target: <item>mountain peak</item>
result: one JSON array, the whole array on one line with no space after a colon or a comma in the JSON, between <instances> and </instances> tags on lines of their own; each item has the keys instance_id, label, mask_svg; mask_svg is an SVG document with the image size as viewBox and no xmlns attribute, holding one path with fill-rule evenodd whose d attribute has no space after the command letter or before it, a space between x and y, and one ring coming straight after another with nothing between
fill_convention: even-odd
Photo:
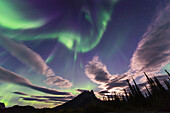
<instances>
[{"instance_id":1,"label":"mountain peak","mask_svg":"<svg viewBox=\"0 0 170 113\"><path fill-rule=\"evenodd\" d=\"M83 107L93 102L100 102L100 101L95 95L93 91L93 90L89 91L85 91L80 94L73 99L67 102L60 106L57 106L56 109L60 109L63 108L61 109L66 108L76 108Z\"/></svg>"}]
</instances>

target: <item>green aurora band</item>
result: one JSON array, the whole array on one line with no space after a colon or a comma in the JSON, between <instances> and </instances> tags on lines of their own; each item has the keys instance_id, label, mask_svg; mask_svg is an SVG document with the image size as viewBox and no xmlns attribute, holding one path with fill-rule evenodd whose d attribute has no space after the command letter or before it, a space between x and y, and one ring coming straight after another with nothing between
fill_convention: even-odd
<instances>
[{"instance_id":1,"label":"green aurora band","mask_svg":"<svg viewBox=\"0 0 170 113\"><path fill-rule=\"evenodd\" d=\"M10 1L12 0L0 0L0 15L1 13L0 20L0 26L14 30L12 29L25 29L36 28L41 27L44 23L46 21L40 20L35 20L33 21L32 19L32 21L25 18L19 10L20 9L17 9L15 5L11 3L15 1L16 0Z\"/></svg>"},{"instance_id":2,"label":"green aurora band","mask_svg":"<svg viewBox=\"0 0 170 113\"><path fill-rule=\"evenodd\" d=\"M46 19L39 19L41 18L34 20L30 19L25 16L23 10L19 9L16 4L17 2L15 3L16 0L12 2L8 0L0 0L0 15L1 13L0 19L0 23L1 35L3 35L9 38L20 41L27 41L36 40L49 39L58 38L59 42L60 42L66 46L69 50L72 50L76 52L87 52L97 46L101 39L109 21L111 17L113 6L117 1L118 0L108 0L111 5L110 9L105 8L104 6L100 5L99 10L96 14L96 18L95 22L92 17L93 16L88 9L82 10L86 13L84 18L85 18L92 27L89 29L86 35L81 35L84 33L78 32L76 31L71 29L70 26L67 28L59 28L62 26L58 26L58 28L52 30L47 32L46 30L42 30L41 27L46 25L47 22L43 21ZM84 26L86 25L82 25L80 29L84 32L83 30L87 30ZM69 16L68 19L64 20L65 21L61 23L67 24L68 20L69 22ZM21 2L21 0L18 1Z\"/></svg>"}]
</instances>

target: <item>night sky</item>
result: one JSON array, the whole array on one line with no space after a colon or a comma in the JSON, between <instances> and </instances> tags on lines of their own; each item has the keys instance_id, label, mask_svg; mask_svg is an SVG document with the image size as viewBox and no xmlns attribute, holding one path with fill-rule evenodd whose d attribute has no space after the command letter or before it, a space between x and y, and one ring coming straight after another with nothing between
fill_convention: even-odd
<instances>
[{"instance_id":1,"label":"night sky","mask_svg":"<svg viewBox=\"0 0 170 113\"><path fill-rule=\"evenodd\" d=\"M125 80L133 78L140 84L146 83L146 79L143 75L144 71L151 77L153 75L157 76L160 80L167 77L167 76L163 69L170 71L170 42L169 38L170 34L170 2L167 0L28 0L0 0L0 90L0 102L4 102L7 107L15 105L31 105L38 108L47 107L53 107L61 104L71 99L84 90L94 90L96 95L100 97L100 91L115 92L122 92L122 89L128 87Z\"/></svg>"}]
</instances>

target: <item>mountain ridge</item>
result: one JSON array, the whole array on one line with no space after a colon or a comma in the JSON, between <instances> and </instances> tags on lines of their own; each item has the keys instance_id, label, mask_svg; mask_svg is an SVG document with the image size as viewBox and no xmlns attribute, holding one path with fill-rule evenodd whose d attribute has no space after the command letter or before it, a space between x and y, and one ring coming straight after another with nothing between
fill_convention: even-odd
<instances>
[{"instance_id":1,"label":"mountain ridge","mask_svg":"<svg viewBox=\"0 0 170 113\"><path fill-rule=\"evenodd\" d=\"M84 91L80 94L71 100L61 105L54 108L55 109L63 109L67 108L65 109L72 108L79 108L84 107L94 102L97 103L95 102L100 102L102 101L98 99L95 95L93 91L93 90L89 91Z\"/></svg>"}]
</instances>

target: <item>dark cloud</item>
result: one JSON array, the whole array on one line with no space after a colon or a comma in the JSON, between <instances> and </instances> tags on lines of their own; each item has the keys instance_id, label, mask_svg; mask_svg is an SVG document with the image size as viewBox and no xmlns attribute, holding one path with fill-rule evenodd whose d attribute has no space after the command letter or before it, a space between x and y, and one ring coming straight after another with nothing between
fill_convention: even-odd
<instances>
[{"instance_id":1,"label":"dark cloud","mask_svg":"<svg viewBox=\"0 0 170 113\"><path fill-rule=\"evenodd\" d=\"M12 93L25 96L30 96L28 97L19 97L26 101L34 101L41 102L50 103L58 104L58 102L66 102L74 98L74 96L61 96L63 97L59 96L39 96L31 95L21 92L12 92ZM57 100L57 103L56 102Z\"/></svg>"},{"instance_id":2,"label":"dark cloud","mask_svg":"<svg viewBox=\"0 0 170 113\"><path fill-rule=\"evenodd\" d=\"M99 92L100 93L111 93L107 91L109 90L104 90Z\"/></svg>"},{"instance_id":3,"label":"dark cloud","mask_svg":"<svg viewBox=\"0 0 170 113\"><path fill-rule=\"evenodd\" d=\"M111 79L111 82L116 82L128 76L129 75L124 74L126 75L118 75L115 77Z\"/></svg>"},{"instance_id":4,"label":"dark cloud","mask_svg":"<svg viewBox=\"0 0 170 113\"><path fill-rule=\"evenodd\" d=\"M70 93L66 92L61 92L57 90L47 88L43 87L41 87L31 84L27 79L16 74L12 72L1 67L0 68L0 80L4 82L4 81L7 82L13 83L16 84L30 88L35 90L49 94L58 95L70 95Z\"/></svg>"},{"instance_id":5,"label":"dark cloud","mask_svg":"<svg viewBox=\"0 0 170 113\"><path fill-rule=\"evenodd\" d=\"M104 95L110 93L108 90L101 90L103 91L99 91L98 93L103 96Z\"/></svg>"},{"instance_id":6,"label":"dark cloud","mask_svg":"<svg viewBox=\"0 0 170 113\"><path fill-rule=\"evenodd\" d=\"M62 97L50 96L32 96L30 97L41 98L46 98L51 99L49 98L54 99L71 99L75 97L73 96L66 96Z\"/></svg>"},{"instance_id":7,"label":"dark cloud","mask_svg":"<svg viewBox=\"0 0 170 113\"><path fill-rule=\"evenodd\" d=\"M116 81L112 81L108 83L107 83L105 87L109 90L110 89L118 87L123 87L127 86L127 84L126 80L121 80L123 81L118 81L114 82Z\"/></svg>"},{"instance_id":8,"label":"dark cloud","mask_svg":"<svg viewBox=\"0 0 170 113\"><path fill-rule=\"evenodd\" d=\"M62 99L49 98L48 100L53 101L66 102L70 101L72 99L66 99L68 100Z\"/></svg>"},{"instance_id":9,"label":"dark cloud","mask_svg":"<svg viewBox=\"0 0 170 113\"><path fill-rule=\"evenodd\" d=\"M66 102L74 98L74 96L66 96L62 97L52 96L31 96L32 98L41 99L46 99L50 101L55 101Z\"/></svg>"},{"instance_id":10,"label":"dark cloud","mask_svg":"<svg viewBox=\"0 0 170 113\"><path fill-rule=\"evenodd\" d=\"M159 75L155 77L157 78L157 79L161 81L166 79L170 77L167 75Z\"/></svg>"},{"instance_id":11,"label":"dark cloud","mask_svg":"<svg viewBox=\"0 0 170 113\"><path fill-rule=\"evenodd\" d=\"M41 99L33 98L23 97L19 97L22 98L24 100L29 101L33 101L44 102L48 102L48 100L46 99Z\"/></svg>"},{"instance_id":12,"label":"dark cloud","mask_svg":"<svg viewBox=\"0 0 170 113\"><path fill-rule=\"evenodd\" d=\"M101 69L98 70L98 71L93 74L98 75L94 78L96 81L103 82L108 81L109 80L108 75L108 73L107 73Z\"/></svg>"},{"instance_id":13,"label":"dark cloud","mask_svg":"<svg viewBox=\"0 0 170 113\"><path fill-rule=\"evenodd\" d=\"M143 89L147 84L147 82L145 82L143 83L137 84L139 88L139 89Z\"/></svg>"},{"instance_id":14,"label":"dark cloud","mask_svg":"<svg viewBox=\"0 0 170 113\"><path fill-rule=\"evenodd\" d=\"M68 92L63 92L56 90L43 87L37 86L30 84L32 85L28 84L22 84L25 86L33 89L39 91L49 94L58 95L68 95L72 94Z\"/></svg>"},{"instance_id":15,"label":"dark cloud","mask_svg":"<svg viewBox=\"0 0 170 113\"><path fill-rule=\"evenodd\" d=\"M93 60L88 62L88 63L85 67L85 72L88 77L94 82L99 84L103 83L107 83L109 81L110 77L111 76L107 70L106 66L100 61L99 62L98 56L94 56L96 57L93 57Z\"/></svg>"},{"instance_id":16,"label":"dark cloud","mask_svg":"<svg viewBox=\"0 0 170 113\"><path fill-rule=\"evenodd\" d=\"M16 84L32 84L28 81L30 80L27 80L27 79L16 74L12 72L1 67L0 68L0 81L13 83Z\"/></svg>"},{"instance_id":17,"label":"dark cloud","mask_svg":"<svg viewBox=\"0 0 170 113\"><path fill-rule=\"evenodd\" d=\"M76 89L76 91L81 92L88 91L90 90L80 89Z\"/></svg>"},{"instance_id":18,"label":"dark cloud","mask_svg":"<svg viewBox=\"0 0 170 113\"><path fill-rule=\"evenodd\" d=\"M28 94L21 92L11 92L15 94L28 96Z\"/></svg>"},{"instance_id":19,"label":"dark cloud","mask_svg":"<svg viewBox=\"0 0 170 113\"><path fill-rule=\"evenodd\" d=\"M32 98L38 98L42 99L40 98L53 99L59 99L57 100L64 99L71 99L75 97L73 96L61 96L63 97L59 96L41 96L31 95L21 92L12 92L12 93L20 95L30 96Z\"/></svg>"}]
</instances>

